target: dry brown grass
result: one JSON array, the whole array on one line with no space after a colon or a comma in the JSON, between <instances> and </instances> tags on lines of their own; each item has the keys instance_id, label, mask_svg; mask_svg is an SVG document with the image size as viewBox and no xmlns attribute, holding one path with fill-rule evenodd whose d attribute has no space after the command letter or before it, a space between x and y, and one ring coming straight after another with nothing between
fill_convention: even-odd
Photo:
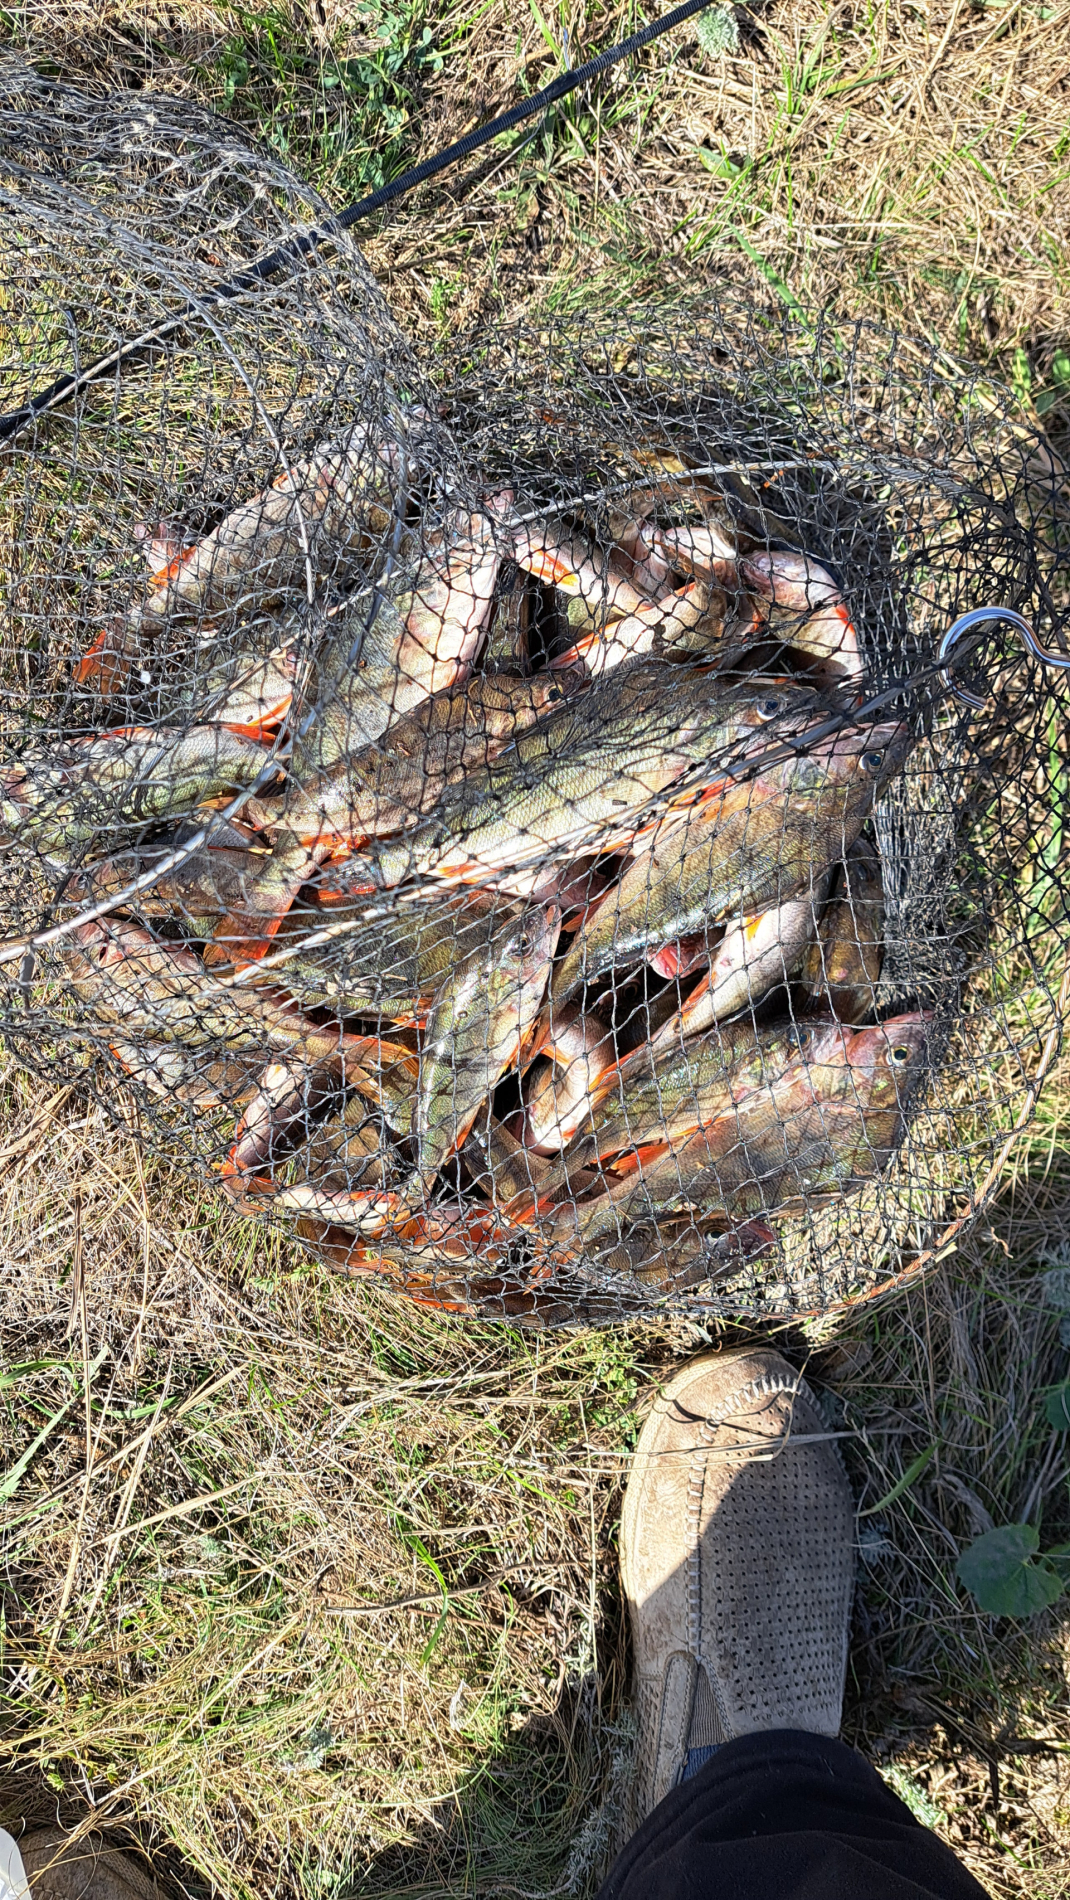
<instances>
[{"instance_id":1,"label":"dry brown grass","mask_svg":"<svg viewBox=\"0 0 1070 1900\"><path fill-rule=\"evenodd\" d=\"M56 1101L11 1069L0 1105L0 1460L7 1469L48 1428L6 1504L2 1686L8 1747L0 1817L103 1822L151 1850L170 1887L220 1895L585 1891L605 1861L627 1760L626 1667L613 1560L620 1489L641 1406L675 1357L702 1342L687 1326L541 1336L427 1316L387 1295L327 1278L274 1236L244 1226L115 1135L77 1092ZM704 60L686 32L568 109L506 164L502 154L395 212L367 250L399 313L434 348L478 315L633 298L721 277L895 321L1001 366L1058 423L1070 223L1070 7L943 5L828 9L806 0L742 12L738 55ZM1058 1609L1022 1628L979 1616L952 1577L956 1552L988 1521L1044 1520L1045 1541L1069 1534L1063 1441L1046 1428L1037 1395L1067 1368L1057 1318L1039 1299L1037 1270L1070 1246L1070 1068L1063 1062L996 1209L957 1256L906 1297L785 1342L853 1432L851 1461L863 1509L877 1503L930 1444L935 1458L896 1503L868 1517L847 1731L940 1824L993 1894L1052 1900L1065 1891L1070 1794L1066 1624ZM312 0L310 12L45 3L4 16L14 44L70 77L194 93L229 106L342 199L375 139L356 94L323 88L334 59L368 50L369 18ZM445 63L412 83L396 162L424 154L557 68L535 12L494 3L428 13ZM577 56L627 31L634 15L616 5L542 13L551 38ZM350 147L331 150L327 134L346 122Z\"/></svg>"},{"instance_id":2,"label":"dry brown grass","mask_svg":"<svg viewBox=\"0 0 1070 1900\"><path fill-rule=\"evenodd\" d=\"M25 1077L7 1075L4 1120L31 1140L6 1182L3 1243L4 1466L54 1421L7 1507L4 1658L9 1764L0 1786L0 1816L105 1823L145 1845L177 1884L240 1896L261 1892L584 1891L606 1858L627 1762L626 1669L613 1558L621 1486L642 1405L677 1357L703 1341L690 1326L546 1336L433 1318L398 1300L325 1277L269 1236L224 1217L109 1132L98 1109L74 1099L39 1118ZM990 1521L1044 1520L1046 1542L1068 1531L1063 1445L1045 1425L1038 1395L1066 1366L1055 1313L1038 1298L1037 1268L1066 1224L1070 1176L1037 1160L1061 1141L1065 1082L1015 1183L983 1232L908 1296L819 1335L789 1329L782 1338L844 1428L861 1507L870 1510L930 1444L938 1455L900 1500L861 1520L865 1528L847 1731L945 1831L995 1896L1061 1894L1069 1803L1066 1623L1054 1612L1023 1628L979 1616L952 1577L956 1551ZM82 1367L93 1372L87 1432Z\"/></svg>"},{"instance_id":3,"label":"dry brown grass","mask_svg":"<svg viewBox=\"0 0 1070 1900\"><path fill-rule=\"evenodd\" d=\"M705 56L688 26L611 75L595 98L575 97L506 164L504 149L392 211L368 253L399 304L430 333L464 320L476 307L512 311L594 295L622 301L711 275L744 282L777 277L802 301L864 312L1014 367L1052 394L1051 359L1066 337L1070 208L1070 6L937 0L867 7L806 1L738 9L740 44L734 57ZM7 17L19 49L98 84L151 84L222 107L262 131L337 202L358 189L366 149L378 129L361 123L362 88L330 85L338 60L367 53L380 14L325 0L251 8L33 0ZM619 37L646 14L622 5L473 6L427 9L442 71L421 68L403 88L404 124L394 163L423 156L559 70L565 34L573 62Z\"/></svg>"}]
</instances>

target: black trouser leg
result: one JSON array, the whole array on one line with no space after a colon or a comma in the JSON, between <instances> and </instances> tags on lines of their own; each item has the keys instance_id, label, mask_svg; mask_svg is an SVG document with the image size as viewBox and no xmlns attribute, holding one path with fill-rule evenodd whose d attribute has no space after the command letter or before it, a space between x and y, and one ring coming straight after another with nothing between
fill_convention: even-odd
<instances>
[{"instance_id":1,"label":"black trouser leg","mask_svg":"<svg viewBox=\"0 0 1070 1900\"><path fill-rule=\"evenodd\" d=\"M600 1891L598 1900L989 1900L984 1891L939 1838L922 1826L867 1762L845 1743L793 1730L743 1736L723 1745L696 1775L670 1792L626 1845Z\"/></svg>"}]
</instances>

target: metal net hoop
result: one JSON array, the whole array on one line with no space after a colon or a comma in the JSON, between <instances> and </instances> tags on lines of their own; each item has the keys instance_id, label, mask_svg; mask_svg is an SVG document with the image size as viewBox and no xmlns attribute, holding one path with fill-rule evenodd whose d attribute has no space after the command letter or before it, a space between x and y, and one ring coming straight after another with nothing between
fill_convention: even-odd
<instances>
[{"instance_id":1,"label":"metal net hoop","mask_svg":"<svg viewBox=\"0 0 1070 1900\"><path fill-rule=\"evenodd\" d=\"M1059 1052L1066 1005L1065 680L990 626L954 667L986 695L983 713L964 706L939 664L940 641L959 614L983 604L1015 607L1053 650L1064 648L1066 495L1062 467L995 381L918 342L859 324L763 309L727 291L688 306L482 328L426 361L406 340L351 239L341 235L286 279L219 301L214 285L327 210L309 189L208 115L143 95L92 101L8 65L0 108L4 406L144 333L144 353L3 445L1 1020L6 1044L34 1071L91 1089L146 1146L179 1158L249 1215L286 1221L331 1266L383 1278L433 1307L575 1324L647 1311L814 1315L900 1285L949 1248L992 1196ZM794 908L761 986L753 963L732 1011L703 1002L737 932ZM826 592L793 607L776 593L801 560ZM879 931L863 941L852 877L870 876ZM835 985L829 946L847 943L864 975ZM830 615L851 631L851 666L823 649ZM869 736L882 762L866 800L853 790ZM909 1051L901 1084L875 1074L891 1048ZM577 1047L588 1087L572 1125Z\"/></svg>"}]
</instances>

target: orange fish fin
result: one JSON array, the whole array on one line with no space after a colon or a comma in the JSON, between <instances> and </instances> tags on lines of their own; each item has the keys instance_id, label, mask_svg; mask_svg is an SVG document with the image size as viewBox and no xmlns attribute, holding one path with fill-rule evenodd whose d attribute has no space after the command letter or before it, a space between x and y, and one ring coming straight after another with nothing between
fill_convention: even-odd
<instances>
[{"instance_id":1,"label":"orange fish fin","mask_svg":"<svg viewBox=\"0 0 1070 1900\"><path fill-rule=\"evenodd\" d=\"M292 903L292 897L278 915L231 913L221 919L204 948L204 961L209 965L232 964L236 967L261 959L270 951L280 926Z\"/></svg>"}]
</instances>

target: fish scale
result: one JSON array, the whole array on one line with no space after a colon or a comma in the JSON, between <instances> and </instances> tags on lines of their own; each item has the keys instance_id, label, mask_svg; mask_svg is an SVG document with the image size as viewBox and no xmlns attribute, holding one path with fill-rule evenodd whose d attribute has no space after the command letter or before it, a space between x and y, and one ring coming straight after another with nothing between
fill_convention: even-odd
<instances>
[{"instance_id":1,"label":"fish scale","mask_svg":"<svg viewBox=\"0 0 1070 1900\"><path fill-rule=\"evenodd\" d=\"M570 1150L570 1164L580 1167L627 1161L623 1179L607 1178L608 1192L564 1214L559 1225L562 1236L578 1235L585 1244L642 1210L659 1215L694 1205L705 1219L719 1214L736 1221L782 1212L788 1204L858 1184L879 1171L894 1149L905 1112L924 1065L930 1017L918 1011L861 1031L832 1022L773 1028L756 1034L748 1023L721 1030L687 1053L658 1061L646 1049L594 1120L592 1131Z\"/></svg>"},{"instance_id":2,"label":"fish scale","mask_svg":"<svg viewBox=\"0 0 1070 1900\"><path fill-rule=\"evenodd\" d=\"M622 666L519 737L504 758L468 775L430 818L397 843L380 846L371 855L379 880L389 888L408 876L431 874L496 880L505 889L531 889L531 878L522 867L593 848L610 849L633 836L645 807L696 765L705 765L714 779L719 760L738 759L748 745L765 744L812 721L823 702L817 691L791 681L760 685L724 682L706 669L642 661Z\"/></svg>"},{"instance_id":3,"label":"fish scale","mask_svg":"<svg viewBox=\"0 0 1070 1900\"><path fill-rule=\"evenodd\" d=\"M905 746L901 727L890 725L851 730L735 783L677 823L666 825L583 927L554 977L554 997L560 1003L617 967L641 960L651 949L781 903L815 883L860 831L881 785L901 761Z\"/></svg>"}]
</instances>

